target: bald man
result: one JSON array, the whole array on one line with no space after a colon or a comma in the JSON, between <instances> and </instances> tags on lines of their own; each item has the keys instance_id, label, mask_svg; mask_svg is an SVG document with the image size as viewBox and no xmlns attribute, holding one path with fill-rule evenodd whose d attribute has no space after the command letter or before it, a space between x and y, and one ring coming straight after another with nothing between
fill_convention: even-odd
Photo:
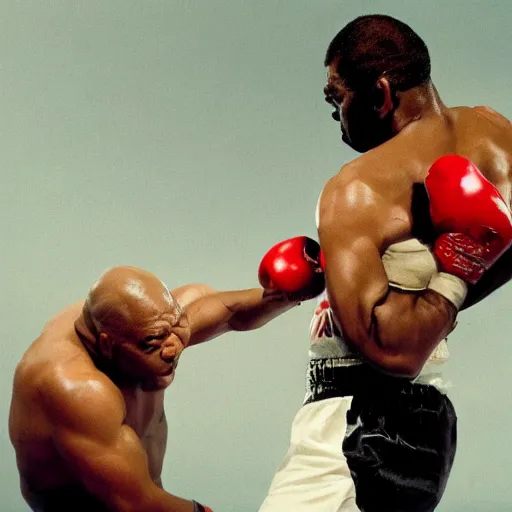
<instances>
[{"instance_id":1,"label":"bald man","mask_svg":"<svg viewBox=\"0 0 512 512\"><path fill-rule=\"evenodd\" d=\"M160 479L167 438L167 428L164 410L164 390L173 380L179 358L184 348L206 341L232 330L243 331L257 328L297 304L279 293L256 289L218 293L204 285L188 285L171 291L151 273L132 267L116 267L105 272L90 290L87 299L64 309L50 320L39 337L26 351L15 372L9 424L11 441L15 449L20 477L22 495L32 510L44 512L62 511L177 512L200 512L210 510L196 502L177 497L163 490Z\"/></svg>"}]
</instances>

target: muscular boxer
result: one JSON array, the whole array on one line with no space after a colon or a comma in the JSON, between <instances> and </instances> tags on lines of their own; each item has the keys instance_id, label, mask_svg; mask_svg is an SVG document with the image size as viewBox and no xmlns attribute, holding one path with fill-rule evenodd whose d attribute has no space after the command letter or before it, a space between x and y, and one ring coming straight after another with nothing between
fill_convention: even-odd
<instances>
[{"instance_id":1,"label":"muscular boxer","mask_svg":"<svg viewBox=\"0 0 512 512\"><path fill-rule=\"evenodd\" d=\"M219 293L204 285L189 285L170 291L151 273L132 267L116 267L105 272L90 290L87 299L65 309L50 320L39 337L26 351L15 372L9 424L11 441L15 449L23 496L33 511L49 512L60 511L201 512L209 509L195 502L177 497L163 490L160 478L167 439L167 428L164 410L164 390L173 381L178 361L184 348L201 343L232 330L243 331L257 328L296 305L297 301L279 293L255 289Z\"/></svg>"},{"instance_id":2,"label":"muscular boxer","mask_svg":"<svg viewBox=\"0 0 512 512\"><path fill-rule=\"evenodd\" d=\"M327 71L326 100L333 108L332 118L341 126L342 140L363 155L346 165L324 186L317 208L317 223L327 287L312 320L310 356L305 403L294 420L289 451L274 478L260 512L291 510L390 512L432 511L441 500L454 458L456 443L456 416L441 379L440 365L448 358L447 336L454 327L459 311L474 304L511 279L511 242L512 124L489 107L446 107L431 80L429 51L420 37L407 25L389 16L371 15L354 19L335 36L328 48L325 60Z\"/></svg>"}]
</instances>

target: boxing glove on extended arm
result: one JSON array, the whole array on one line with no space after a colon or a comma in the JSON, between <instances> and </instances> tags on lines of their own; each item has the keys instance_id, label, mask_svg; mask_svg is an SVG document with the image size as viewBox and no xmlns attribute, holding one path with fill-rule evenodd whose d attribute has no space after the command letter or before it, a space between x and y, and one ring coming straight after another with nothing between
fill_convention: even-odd
<instances>
[{"instance_id":1,"label":"boxing glove on extended arm","mask_svg":"<svg viewBox=\"0 0 512 512\"><path fill-rule=\"evenodd\" d=\"M265 255L260 264L258 272L259 282L264 288L278 290L286 293L291 300L308 300L317 296L325 289L325 279L321 264L322 257L319 243L305 236L299 236L282 241L272 247Z\"/></svg>"},{"instance_id":2,"label":"boxing glove on extended arm","mask_svg":"<svg viewBox=\"0 0 512 512\"><path fill-rule=\"evenodd\" d=\"M428 287L449 299L459 310L467 294L467 284L475 284L482 276L512 244L512 220L510 211L497 188L485 178L471 161L458 155L448 155L440 158L431 166L425 180L426 189L429 196L431 217L434 228L440 235L434 243L434 253L438 261L439 273L433 276Z\"/></svg>"}]
</instances>

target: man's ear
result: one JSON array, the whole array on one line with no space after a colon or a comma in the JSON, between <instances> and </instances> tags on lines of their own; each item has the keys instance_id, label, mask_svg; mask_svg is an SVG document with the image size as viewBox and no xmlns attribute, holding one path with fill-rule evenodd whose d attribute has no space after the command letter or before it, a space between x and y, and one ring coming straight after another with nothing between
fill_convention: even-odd
<instances>
[{"instance_id":1,"label":"man's ear","mask_svg":"<svg viewBox=\"0 0 512 512\"><path fill-rule=\"evenodd\" d=\"M99 349L102 354L108 359L112 359L112 345L111 340L107 333L103 332L102 331L99 335Z\"/></svg>"},{"instance_id":2,"label":"man's ear","mask_svg":"<svg viewBox=\"0 0 512 512\"><path fill-rule=\"evenodd\" d=\"M394 95L390 84L386 77L380 77L377 81L375 85L375 91L374 108L378 115L380 119L386 118L389 114L395 108L394 99Z\"/></svg>"}]
</instances>

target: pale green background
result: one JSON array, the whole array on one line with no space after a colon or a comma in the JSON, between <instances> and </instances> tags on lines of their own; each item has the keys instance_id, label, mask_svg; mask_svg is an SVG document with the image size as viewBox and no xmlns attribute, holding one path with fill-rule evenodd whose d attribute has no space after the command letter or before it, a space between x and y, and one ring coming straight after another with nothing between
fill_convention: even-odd
<instances>
[{"instance_id":1,"label":"pale green background","mask_svg":"<svg viewBox=\"0 0 512 512\"><path fill-rule=\"evenodd\" d=\"M512 77L511 50L512 1L382 1L286 0L260 1L4 0L0 1L0 167L2 359L0 369L1 397L0 448L2 512L26 510L18 491L14 457L8 440L7 416L13 370L18 358L54 312L80 298L103 269L115 264L135 264L156 272L171 287L189 282L204 282L222 289L256 286L256 267L265 249L280 239L298 234L315 236L314 207L323 182L356 154L340 145L338 129L323 101L323 54L331 38L348 21L361 13L380 12L394 15L411 24L428 43L433 58L433 76L447 104L489 104L509 117ZM291 422L303 398L309 322L313 304L306 304L257 333L230 335L185 353L175 382L167 396L170 441L162 480L170 491L203 501L219 511L256 511L286 450ZM506 511L512 509L510 460L512 455L509 379L511 357L510 287L460 317L459 327L450 339L453 358L447 369L460 422L460 442L454 470L440 512Z\"/></svg>"}]
</instances>

